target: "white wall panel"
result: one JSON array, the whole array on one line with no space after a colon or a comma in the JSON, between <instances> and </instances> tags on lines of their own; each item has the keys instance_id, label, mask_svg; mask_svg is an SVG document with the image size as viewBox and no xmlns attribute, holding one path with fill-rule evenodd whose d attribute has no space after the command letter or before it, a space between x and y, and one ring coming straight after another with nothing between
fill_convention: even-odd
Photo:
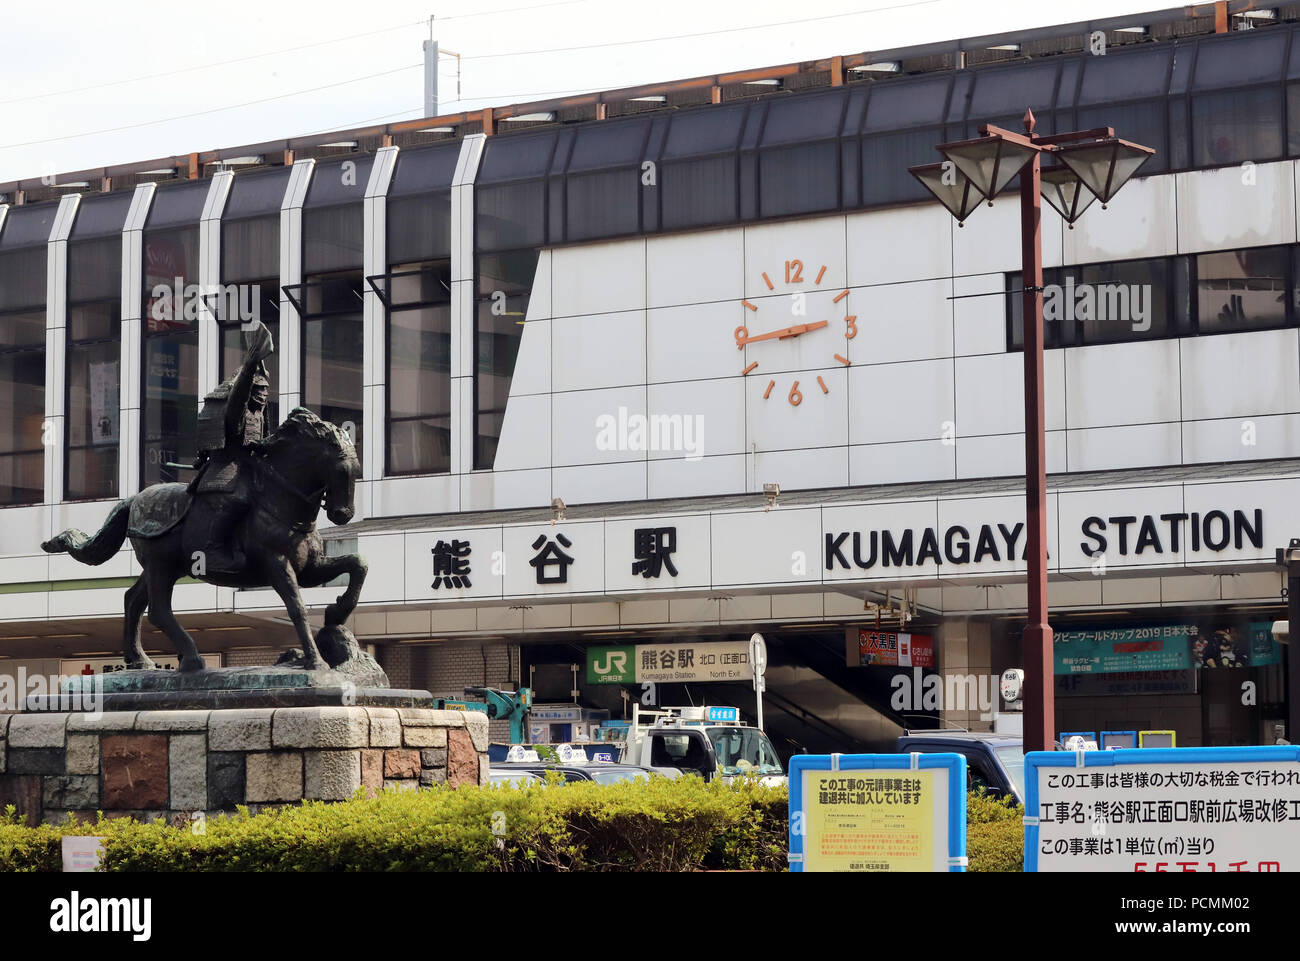
<instances>
[{"instance_id":1,"label":"white wall panel","mask_svg":"<svg viewBox=\"0 0 1300 961\"><path fill-rule=\"evenodd\" d=\"M737 347L734 334L737 327L747 324L752 314L737 300L647 310L648 382L659 383L739 375L747 363L746 352Z\"/></svg>"},{"instance_id":2,"label":"white wall panel","mask_svg":"<svg viewBox=\"0 0 1300 961\"><path fill-rule=\"evenodd\" d=\"M844 445L848 444L847 370L842 367L812 372L812 377L797 373L765 376L762 366L745 378L746 416L748 440L759 452ZM796 380L803 400L797 405L790 403L790 393ZM822 377L829 393L823 393L816 380L817 375ZM765 400L763 395L774 380L774 386Z\"/></svg>"},{"instance_id":3,"label":"white wall panel","mask_svg":"<svg viewBox=\"0 0 1300 961\"><path fill-rule=\"evenodd\" d=\"M745 297L750 298L798 291L841 290L846 286L846 259L845 224L843 216L830 216L745 227L744 247L745 263ZM762 276L765 272L775 290L771 289ZM802 271L792 264L797 260L802 263ZM792 263L787 281L787 261Z\"/></svg>"},{"instance_id":4,"label":"white wall panel","mask_svg":"<svg viewBox=\"0 0 1300 961\"><path fill-rule=\"evenodd\" d=\"M561 317L551 320L551 357L553 388L557 391L579 390L603 387L614 387L645 382L646 360L645 310L633 310L590 315Z\"/></svg>"},{"instance_id":5,"label":"white wall panel","mask_svg":"<svg viewBox=\"0 0 1300 961\"><path fill-rule=\"evenodd\" d=\"M551 437L552 397L548 393L511 398L504 416L494 466L494 470L512 470L524 468L540 468L549 466L551 457Z\"/></svg>"},{"instance_id":6,"label":"white wall panel","mask_svg":"<svg viewBox=\"0 0 1300 961\"><path fill-rule=\"evenodd\" d=\"M1011 476L1023 476L1025 471L1025 453L1023 432L973 437L959 437L956 445L957 477L964 478ZM1065 472L1066 468L1066 430L1047 431L1046 444L1046 470L1048 474Z\"/></svg>"},{"instance_id":7,"label":"white wall panel","mask_svg":"<svg viewBox=\"0 0 1300 961\"><path fill-rule=\"evenodd\" d=\"M554 250L552 254L552 291L553 317L594 314L641 309L646 306L645 239L613 241Z\"/></svg>"},{"instance_id":8,"label":"white wall panel","mask_svg":"<svg viewBox=\"0 0 1300 961\"><path fill-rule=\"evenodd\" d=\"M491 499L481 499L478 503L484 503L485 507L498 509L539 506L549 506L552 498L550 469L540 470L520 470L493 472L489 474L471 475L471 480L480 480L488 483L491 491Z\"/></svg>"},{"instance_id":9,"label":"white wall panel","mask_svg":"<svg viewBox=\"0 0 1300 961\"><path fill-rule=\"evenodd\" d=\"M647 497L655 499L740 493L746 491L746 455L726 455L722 456L707 456L698 462L679 459L651 460L648 466L648 482Z\"/></svg>"},{"instance_id":10,"label":"white wall panel","mask_svg":"<svg viewBox=\"0 0 1300 961\"><path fill-rule=\"evenodd\" d=\"M1024 431L1024 354L1017 352L957 358L955 362L956 393L955 398L958 437L964 437ZM1065 427L1065 403L1064 350L1045 351L1044 365L1045 426L1050 431Z\"/></svg>"},{"instance_id":11,"label":"white wall panel","mask_svg":"<svg viewBox=\"0 0 1300 961\"><path fill-rule=\"evenodd\" d=\"M1181 463L1181 439L1180 424L1167 423L1073 430L1067 431L1067 451L1069 469L1073 471L1112 470Z\"/></svg>"},{"instance_id":12,"label":"white wall panel","mask_svg":"<svg viewBox=\"0 0 1300 961\"><path fill-rule=\"evenodd\" d=\"M524 324L518 353L510 386L510 399L523 395L546 394L552 389L551 336L551 326L553 322L549 319L530 319Z\"/></svg>"},{"instance_id":13,"label":"white wall panel","mask_svg":"<svg viewBox=\"0 0 1300 961\"><path fill-rule=\"evenodd\" d=\"M1175 178L1171 176L1155 176L1131 180L1104 210L1100 203L1094 203L1075 224L1073 230L1064 230L1064 261L1069 265L1171 255L1177 252L1177 228L1175 196Z\"/></svg>"},{"instance_id":14,"label":"white wall panel","mask_svg":"<svg viewBox=\"0 0 1300 961\"><path fill-rule=\"evenodd\" d=\"M846 301L851 313L855 314L858 333L847 345L851 351L847 355L853 362L873 364L907 360L920 360L952 356L953 350L953 302L947 299L952 288L951 282L945 279L853 289ZM832 326L841 334L844 329L842 319L832 319ZM988 298L996 303L1000 298Z\"/></svg>"},{"instance_id":15,"label":"white wall panel","mask_svg":"<svg viewBox=\"0 0 1300 961\"><path fill-rule=\"evenodd\" d=\"M953 274L962 275L1021 270L1022 265L1020 241L1021 235L1020 197L1016 193L1000 195L991 207L985 204L976 209L959 229L953 224ZM1062 219L1048 204L1043 202L1041 223L1042 256L1045 269L1062 264ZM909 230L899 238L900 246L911 250ZM936 203L935 207L946 216L951 216Z\"/></svg>"},{"instance_id":16,"label":"white wall panel","mask_svg":"<svg viewBox=\"0 0 1300 961\"><path fill-rule=\"evenodd\" d=\"M761 451L750 456L753 464L748 480L749 490L761 491L764 483L779 483L783 490L810 489L848 485L848 446L834 446L794 450Z\"/></svg>"},{"instance_id":17,"label":"white wall panel","mask_svg":"<svg viewBox=\"0 0 1300 961\"><path fill-rule=\"evenodd\" d=\"M1180 339L1182 383L1182 412L1186 420L1300 413L1300 347L1295 329L1287 329Z\"/></svg>"},{"instance_id":18,"label":"white wall panel","mask_svg":"<svg viewBox=\"0 0 1300 961\"><path fill-rule=\"evenodd\" d=\"M1300 456L1300 415L1289 415L1241 417L1187 422L1182 423L1183 462L1189 464L1294 457Z\"/></svg>"},{"instance_id":19,"label":"white wall panel","mask_svg":"<svg viewBox=\"0 0 1300 961\"><path fill-rule=\"evenodd\" d=\"M563 499L567 505L619 501L633 501L647 499L646 467L644 462L617 464L592 464L575 467L555 467L552 472L552 484L553 496Z\"/></svg>"},{"instance_id":20,"label":"white wall panel","mask_svg":"<svg viewBox=\"0 0 1300 961\"><path fill-rule=\"evenodd\" d=\"M899 208L846 215L846 227L848 254L848 286L887 284L951 276L953 260L953 236L956 226L948 212L936 202Z\"/></svg>"},{"instance_id":21,"label":"white wall panel","mask_svg":"<svg viewBox=\"0 0 1300 961\"><path fill-rule=\"evenodd\" d=\"M647 304L652 308L733 300L738 302L744 295L744 231L739 228L649 238L646 243Z\"/></svg>"},{"instance_id":22,"label":"white wall panel","mask_svg":"<svg viewBox=\"0 0 1300 961\"><path fill-rule=\"evenodd\" d=\"M1300 500L1300 479L1258 481L1245 487L1231 482L1186 485L1184 511L1202 516L1202 551L1187 554L1188 565L1249 560L1272 560L1276 549L1285 546L1295 535L1295 506ZM1256 526L1256 510L1260 511L1258 536L1262 546L1254 547L1250 533ZM1231 532L1232 540L1219 550L1214 547L1225 531ZM1226 515L1225 522L1207 516L1216 511Z\"/></svg>"},{"instance_id":23,"label":"white wall panel","mask_svg":"<svg viewBox=\"0 0 1300 961\"><path fill-rule=\"evenodd\" d=\"M1296 242L1296 214L1293 162L1256 164L1250 168L1231 166L1213 170L1192 171L1175 175L1178 207L1178 251L1183 253L1242 247L1292 243Z\"/></svg>"},{"instance_id":24,"label":"white wall panel","mask_svg":"<svg viewBox=\"0 0 1300 961\"><path fill-rule=\"evenodd\" d=\"M951 437L954 433L954 371L951 359L854 367L848 370L852 417L848 439L853 444L873 444L897 441L932 440L937 443L946 433Z\"/></svg>"},{"instance_id":25,"label":"white wall panel","mask_svg":"<svg viewBox=\"0 0 1300 961\"><path fill-rule=\"evenodd\" d=\"M606 589L611 593L709 587L711 574L708 548L711 536L708 514L672 517L650 524L641 520L609 520L605 524L606 563ZM674 530L675 552L668 555L677 571L676 577L665 568L656 577L647 577L644 572L632 574L635 561L635 530L640 529L670 527Z\"/></svg>"},{"instance_id":26,"label":"white wall panel","mask_svg":"<svg viewBox=\"0 0 1300 961\"><path fill-rule=\"evenodd\" d=\"M1072 429L1118 425L1178 421L1181 415L1178 385L1180 381L1178 340L1160 340L1140 343L1116 344L1064 350L1067 426Z\"/></svg>"},{"instance_id":27,"label":"white wall panel","mask_svg":"<svg viewBox=\"0 0 1300 961\"><path fill-rule=\"evenodd\" d=\"M853 486L915 482L926 480L946 480L955 478L955 445L944 445L938 438L924 441L850 446L849 451L849 484Z\"/></svg>"},{"instance_id":28,"label":"white wall panel","mask_svg":"<svg viewBox=\"0 0 1300 961\"><path fill-rule=\"evenodd\" d=\"M565 521L554 525L544 524L533 526L504 528L503 547L505 565L504 588L506 596L565 594L602 591L604 583L604 555L603 522L579 522ZM573 559L573 563L567 566L567 583L537 583L538 569L530 564L546 546L546 540L554 543L557 548ZM558 576L559 567L553 563L543 571L544 577ZM569 540L570 546L564 546L557 538L562 534ZM538 549L532 546L540 536L546 539Z\"/></svg>"},{"instance_id":29,"label":"white wall panel","mask_svg":"<svg viewBox=\"0 0 1300 961\"><path fill-rule=\"evenodd\" d=\"M956 355L967 355L1005 352L1007 345L1006 320L1006 283L1004 274L995 273L956 278L952 284L953 335Z\"/></svg>"},{"instance_id":30,"label":"white wall panel","mask_svg":"<svg viewBox=\"0 0 1300 961\"><path fill-rule=\"evenodd\" d=\"M609 389L557 393L552 396L552 445L554 466L646 460L646 451L630 450L630 426L634 419L645 415L646 387L640 386ZM601 425L607 422L600 418L613 418L613 445L619 449L600 450L597 446Z\"/></svg>"},{"instance_id":31,"label":"white wall panel","mask_svg":"<svg viewBox=\"0 0 1300 961\"><path fill-rule=\"evenodd\" d=\"M695 381L676 384L650 386L648 390L648 408L651 432L659 436L648 453L650 460L696 458L713 455L742 453L745 448L745 380L739 376L724 379Z\"/></svg>"},{"instance_id":32,"label":"white wall panel","mask_svg":"<svg viewBox=\"0 0 1300 961\"><path fill-rule=\"evenodd\" d=\"M712 518L712 542L715 546L712 558L712 582L715 587L731 584L790 583L793 567L799 559L791 556L795 550L803 553L802 561L810 573L810 583L814 582L821 565L821 522L819 509L778 507L764 514L759 523L749 514L715 514ZM773 545L780 545L781 549L774 550Z\"/></svg>"}]
</instances>

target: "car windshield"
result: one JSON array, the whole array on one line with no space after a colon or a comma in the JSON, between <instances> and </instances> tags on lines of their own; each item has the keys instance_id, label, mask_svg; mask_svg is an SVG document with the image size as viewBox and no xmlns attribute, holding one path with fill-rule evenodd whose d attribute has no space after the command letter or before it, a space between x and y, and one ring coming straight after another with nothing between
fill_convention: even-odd
<instances>
[{"instance_id":1,"label":"car windshield","mask_svg":"<svg viewBox=\"0 0 1300 961\"><path fill-rule=\"evenodd\" d=\"M611 784L629 781L639 781L648 780L647 775L641 772L628 770L618 770L614 771L593 771L589 772L591 779L602 784Z\"/></svg>"},{"instance_id":2,"label":"car windshield","mask_svg":"<svg viewBox=\"0 0 1300 961\"><path fill-rule=\"evenodd\" d=\"M1023 802L1025 795L1025 785L1024 754L1021 746L995 747L995 753L1010 778L1018 798Z\"/></svg>"},{"instance_id":3,"label":"car windshield","mask_svg":"<svg viewBox=\"0 0 1300 961\"><path fill-rule=\"evenodd\" d=\"M494 773L489 776L492 784L506 785L517 788L531 784L540 783L540 778L530 773L524 772L516 773Z\"/></svg>"},{"instance_id":4,"label":"car windshield","mask_svg":"<svg viewBox=\"0 0 1300 961\"><path fill-rule=\"evenodd\" d=\"M718 763L724 775L752 774L757 775L781 775L785 772L767 736L755 728L731 727L714 727L706 729L717 756Z\"/></svg>"}]
</instances>

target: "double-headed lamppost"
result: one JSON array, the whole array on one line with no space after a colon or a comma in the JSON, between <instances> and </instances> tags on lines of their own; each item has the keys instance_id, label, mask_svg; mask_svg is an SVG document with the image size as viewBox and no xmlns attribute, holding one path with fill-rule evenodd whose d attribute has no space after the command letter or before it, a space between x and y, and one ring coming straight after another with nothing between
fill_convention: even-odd
<instances>
[{"instance_id":1,"label":"double-headed lamppost","mask_svg":"<svg viewBox=\"0 0 1300 961\"><path fill-rule=\"evenodd\" d=\"M1053 633L1048 623L1043 358L1043 281L1041 243L1041 193L1071 226L1097 198L1105 205L1155 151L1116 138L1111 127L1047 136L1034 135L1034 115L1028 110L1024 116L1025 135L988 125L980 127L980 138L938 145L947 161L909 168L909 172L953 214L960 224L986 199L990 202L1016 175L1020 174L1026 481L1026 513L1028 581L1028 619L1023 635L1025 686L1024 750L1049 750L1054 744ZM1042 155L1050 154L1060 165L1041 169Z\"/></svg>"}]
</instances>

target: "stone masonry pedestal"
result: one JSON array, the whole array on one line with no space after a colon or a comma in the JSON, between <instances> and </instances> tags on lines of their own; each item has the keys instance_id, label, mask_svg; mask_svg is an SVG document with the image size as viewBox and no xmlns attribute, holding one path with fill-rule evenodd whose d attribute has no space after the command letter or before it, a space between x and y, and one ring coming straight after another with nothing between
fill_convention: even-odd
<instances>
[{"instance_id":1,"label":"stone masonry pedestal","mask_svg":"<svg viewBox=\"0 0 1300 961\"><path fill-rule=\"evenodd\" d=\"M348 706L203 710L111 711L100 713L35 713L0 715L0 810L13 803L30 824L62 821L69 811L79 818L95 818L97 814L181 821L196 812L215 814L246 804L251 810L309 800L336 801L350 799L360 787L371 795L386 787L412 789L488 782L488 719L482 712Z\"/></svg>"}]
</instances>

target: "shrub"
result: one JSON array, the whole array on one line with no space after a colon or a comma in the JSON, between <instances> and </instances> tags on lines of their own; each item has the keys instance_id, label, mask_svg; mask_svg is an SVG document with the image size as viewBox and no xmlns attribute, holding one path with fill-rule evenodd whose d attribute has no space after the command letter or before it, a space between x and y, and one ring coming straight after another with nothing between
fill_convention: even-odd
<instances>
[{"instance_id":1,"label":"shrub","mask_svg":"<svg viewBox=\"0 0 1300 961\"><path fill-rule=\"evenodd\" d=\"M1000 799L991 797L982 791L967 795L967 842L968 872L1019 872L1023 870L1024 853L1023 822L1024 809L1011 798Z\"/></svg>"}]
</instances>

